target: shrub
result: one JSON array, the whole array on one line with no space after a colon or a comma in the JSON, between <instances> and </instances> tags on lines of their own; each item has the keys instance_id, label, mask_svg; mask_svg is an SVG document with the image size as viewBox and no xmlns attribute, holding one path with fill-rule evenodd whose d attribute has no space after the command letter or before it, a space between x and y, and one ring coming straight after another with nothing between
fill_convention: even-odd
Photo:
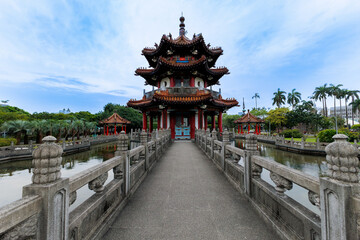
<instances>
[{"instance_id":1,"label":"shrub","mask_svg":"<svg viewBox=\"0 0 360 240\"><path fill-rule=\"evenodd\" d=\"M353 140L357 140L358 141L360 137L360 133L358 132L346 132L348 133L344 133L349 137L348 140L348 141L353 142L355 141Z\"/></svg>"},{"instance_id":2,"label":"shrub","mask_svg":"<svg viewBox=\"0 0 360 240\"><path fill-rule=\"evenodd\" d=\"M336 130L332 129L325 129L327 130L323 130L318 133L318 137L320 142L333 142L333 141L332 137L336 134Z\"/></svg>"},{"instance_id":3,"label":"shrub","mask_svg":"<svg viewBox=\"0 0 360 240\"><path fill-rule=\"evenodd\" d=\"M295 138L299 138L303 137L303 134L297 129L293 129L295 130L287 129L289 130L284 130L282 133L282 135L286 138L291 138L291 137Z\"/></svg>"},{"instance_id":4,"label":"shrub","mask_svg":"<svg viewBox=\"0 0 360 240\"><path fill-rule=\"evenodd\" d=\"M16 139L14 138L0 138L0 147L6 146L10 146L12 141L13 142L14 142L15 145L16 143Z\"/></svg>"},{"instance_id":5,"label":"shrub","mask_svg":"<svg viewBox=\"0 0 360 240\"><path fill-rule=\"evenodd\" d=\"M356 124L352 126L351 129L354 129L356 131L360 131L360 124Z\"/></svg>"}]
</instances>

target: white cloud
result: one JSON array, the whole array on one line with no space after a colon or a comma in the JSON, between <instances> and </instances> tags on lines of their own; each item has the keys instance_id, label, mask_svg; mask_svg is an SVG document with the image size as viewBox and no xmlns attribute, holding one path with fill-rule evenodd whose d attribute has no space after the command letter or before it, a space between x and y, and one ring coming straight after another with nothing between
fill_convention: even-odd
<instances>
[{"instance_id":1,"label":"white cloud","mask_svg":"<svg viewBox=\"0 0 360 240\"><path fill-rule=\"evenodd\" d=\"M55 2L51 1L3 1L0 13L0 84L9 84L17 82L36 82L43 85L94 93L107 93L112 95L141 98L144 80L134 76L134 70L138 67L148 65L141 53L142 47L151 46L161 38L162 34L171 32L174 36L178 34L179 15L184 12L186 28L190 37L194 33L203 33L205 40L215 46L222 46L225 54L219 59L218 66L226 65L232 73L222 79L222 88L225 96L251 99L249 94L261 92L262 100L271 99L272 91L269 87L269 82L274 83L274 92L282 83L274 73L277 69L289 67L295 61L301 61L302 53L314 48L329 35L339 33L346 27L359 22L360 10L360 2L355 0L333 1L254 1L248 2L226 1L144 1L104 2L87 2L74 3L70 1ZM359 73L357 63L360 53L354 52L350 54L343 49L320 53L323 59L332 59L321 63L306 79L324 78L336 80L345 77L354 81L354 75ZM356 36L346 40L346 49L358 47L360 35L358 30ZM62 81L45 79L52 76L63 76ZM72 82L65 79L76 79L80 82ZM310 90L303 88L307 96ZM358 82L354 87L359 88Z\"/></svg>"}]
</instances>

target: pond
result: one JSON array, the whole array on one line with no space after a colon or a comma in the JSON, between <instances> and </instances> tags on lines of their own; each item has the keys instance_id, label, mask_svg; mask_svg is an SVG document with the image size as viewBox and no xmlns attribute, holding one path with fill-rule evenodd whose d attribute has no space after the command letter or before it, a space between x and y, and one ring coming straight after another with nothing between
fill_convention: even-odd
<instances>
[{"instance_id":1,"label":"pond","mask_svg":"<svg viewBox=\"0 0 360 240\"><path fill-rule=\"evenodd\" d=\"M275 145L258 142L258 146L261 156L265 157L282 164L305 173L316 177L320 177L325 175L327 168L326 164L326 160L324 156L319 156L307 155L289 152L281 150L275 148ZM309 209L317 214L321 214L320 213L319 209L311 204L308 199L308 191L301 187L293 183L293 189L284 193ZM263 180L264 180L273 186L275 185L270 178L270 172L265 169L264 168L261 176ZM240 148L244 148L245 140L235 140L234 145ZM244 163L239 162L240 166Z\"/></svg>"},{"instance_id":2,"label":"pond","mask_svg":"<svg viewBox=\"0 0 360 240\"><path fill-rule=\"evenodd\" d=\"M2 193L0 199L0 207L10 203L22 197L22 187L31 183L32 170L31 167L31 160L23 160L21 161L15 161L4 163L0 163L0 192ZM90 150L83 152L70 155L63 157L61 173L63 177L69 177L84 170L96 165L113 157L116 150L116 144L114 143L101 144L103 145L92 146ZM93 193L95 193L87 189L87 185L86 185L77 191L77 201L70 207L74 208ZM109 175L108 180L114 178ZM111 170L108 174L112 174Z\"/></svg>"}]
</instances>

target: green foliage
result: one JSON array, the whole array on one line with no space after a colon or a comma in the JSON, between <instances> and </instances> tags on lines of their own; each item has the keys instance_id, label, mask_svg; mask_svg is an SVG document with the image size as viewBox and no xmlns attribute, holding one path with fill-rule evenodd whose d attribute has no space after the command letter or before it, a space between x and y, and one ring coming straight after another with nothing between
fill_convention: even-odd
<instances>
[{"instance_id":1,"label":"green foliage","mask_svg":"<svg viewBox=\"0 0 360 240\"><path fill-rule=\"evenodd\" d=\"M302 104L295 107L295 109L287 113L287 122L286 126L289 128L293 128L293 127L301 125L305 126L307 132L309 129L316 130L317 130L320 125L321 127L323 117L319 114L317 114L313 107L313 103L310 101L302 101Z\"/></svg>"},{"instance_id":2,"label":"green foliage","mask_svg":"<svg viewBox=\"0 0 360 240\"><path fill-rule=\"evenodd\" d=\"M286 138L291 138L291 137L295 138L299 138L303 137L303 134L297 129L290 129L282 131L281 135L282 135Z\"/></svg>"},{"instance_id":3,"label":"green foliage","mask_svg":"<svg viewBox=\"0 0 360 240\"><path fill-rule=\"evenodd\" d=\"M355 140L359 141L360 137L360 133L358 132L351 132L349 131L345 133L349 138L348 137L348 141L353 142L355 141L353 140Z\"/></svg>"},{"instance_id":4,"label":"green foliage","mask_svg":"<svg viewBox=\"0 0 360 240\"><path fill-rule=\"evenodd\" d=\"M320 142L332 142L335 141L331 138L336 134L336 130L332 129L325 129L327 130L323 130L318 133L318 137Z\"/></svg>"},{"instance_id":5,"label":"green foliage","mask_svg":"<svg viewBox=\"0 0 360 240\"><path fill-rule=\"evenodd\" d=\"M289 111L289 109L287 108L276 108L278 109L271 110L268 112L268 116L265 120L270 121L271 125L275 125L278 130L284 126L287 122L287 118L286 116Z\"/></svg>"},{"instance_id":6,"label":"green foliage","mask_svg":"<svg viewBox=\"0 0 360 240\"><path fill-rule=\"evenodd\" d=\"M14 145L16 143L16 139L14 138L0 138L0 147L6 146L10 146L12 141L13 143L14 141Z\"/></svg>"},{"instance_id":7,"label":"green foliage","mask_svg":"<svg viewBox=\"0 0 360 240\"><path fill-rule=\"evenodd\" d=\"M255 116L262 118L262 119L267 117L268 113L268 112L265 107L261 108L254 108L249 112Z\"/></svg>"},{"instance_id":8,"label":"green foliage","mask_svg":"<svg viewBox=\"0 0 360 240\"><path fill-rule=\"evenodd\" d=\"M240 115L233 115L223 114L223 127L229 129L235 128L236 127L236 123L235 125L234 121L240 118Z\"/></svg>"},{"instance_id":9,"label":"green foliage","mask_svg":"<svg viewBox=\"0 0 360 240\"><path fill-rule=\"evenodd\" d=\"M360 124L356 124L352 126L351 129L354 129L356 131L360 131Z\"/></svg>"},{"instance_id":10,"label":"green foliage","mask_svg":"<svg viewBox=\"0 0 360 240\"><path fill-rule=\"evenodd\" d=\"M142 114L136 110L135 109L124 106L122 106L118 104L109 103L104 106L104 111L98 113L97 116L97 120L100 121L110 116L115 112L119 114L122 117L130 121L131 121L130 128L141 128L142 126Z\"/></svg>"}]
</instances>

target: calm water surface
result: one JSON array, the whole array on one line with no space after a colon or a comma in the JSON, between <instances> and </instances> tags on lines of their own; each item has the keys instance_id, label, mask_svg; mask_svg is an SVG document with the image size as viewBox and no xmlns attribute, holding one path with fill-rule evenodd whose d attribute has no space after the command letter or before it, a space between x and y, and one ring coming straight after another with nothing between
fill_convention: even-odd
<instances>
[{"instance_id":1,"label":"calm water surface","mask_svg":"<svg viewBox=\"0 0 360 240\"><path fill-rule=\"evenodd\" d=\"M17 161L0 164L0 190L1 194L0 201L0 207L21 198L22 194L22 187L31 183L31 160ZM324 174L326 170L325 157L296 154L276 149L272 144L258 143L259 145L260 155L290 167L301 171L310 175L318 177ZM116 149L116 145L112 143L92 147L92 150L63 157L62 170L62 177L69 177L88 168L96 165L113 157ZM319 215L319 210L308 201L308 191L294 184L293 189L285 193ZM77 191L77 200L71 207L70 211L77 206L94 193L88 189L87 184ZM274 185L269 176L269 172L264 168L261 177L270 184ZM243 140L237 140L234 144L238 147L243 148L244 144ZM108 183L113 177L113 172L109 171ZM239 165L244 165L241 160Z\"/></svg>"},{"instance_id":2,"label":"calm water surface","mask_svg":"<svg viewBox=\"0 0 360 240\"><path fill-rule=\"evenodd\" d=\"M310 175L317 177L323 176L326 172L327 168L326 164L326 160L324 156L317 156L298 154L276 149L274 145L258 142L258 147L260 151L260 155L287 166L298 170ZM293 183L293 189L284 193L289 196L298 202L317 214L321 214L320 213L319 209L311 204L308 199L308 191L305 189ZM261 178L273 186L275 185L270 178L270 172L264 168L261 177ZM242 148L244 148L244 140L235 140L235 146ZM244 165L243 161L240 161L239 164Z\"/></svg>"},{"instance_id":3,"label":"calm water surface","mask_svg":"<svg viewBox=\"0 0 360 240\"><path fill-rule=\"evenodd\" d=\"M0 207L12 202L22 197L22 187L31 183L31 160L25 160L23 161L16 161L0 164ZM61 172L63 177L69 177L86 169L114 157L114 153L116 149L116 145L112 143L108 144L98 145L93 147L88 151L74 154L63 157L62 167ZM89 190L86 185L77 191L77 200L71 207L73 208L77 206L94 192ZM112 171L109 171L108 181L113 180Z\"/></svg>"}]
</instances>

